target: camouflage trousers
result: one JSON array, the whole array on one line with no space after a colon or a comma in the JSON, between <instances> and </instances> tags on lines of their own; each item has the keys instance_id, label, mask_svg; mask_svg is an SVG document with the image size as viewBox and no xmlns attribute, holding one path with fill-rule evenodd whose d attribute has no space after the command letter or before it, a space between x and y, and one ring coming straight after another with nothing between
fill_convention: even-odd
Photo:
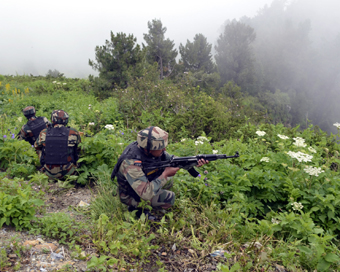
<instances>
[{"instance_id":1,"label":"camouflage trousers","mask_svg":"<svg viewBox=\"0 0 340 272\"><path fill-rule=\"evenodd\" d=\"M152 208L157 209L167 209L173 206L173 205L175 201L175 193L171 191L164 189L169 189L171 188L173 184L173 180L171 179L164 187L163 185L163 189L160 189L158 193L153 197L152 198L149 204ZM134 198L130 195L126 193L121 190L119 190L119 185L118 188L118 192L120 199L122 203L128 206L138 207L139 202Z\"/></svg>"},{"instance_id":2,"label":"camouflage trousers","mask_svg":"<svg viewBox=\"0 0 340 272\"><path fill-rule=\"evenodd\" d=\"M77 166L72 163L68 163L70 164L62 165L60 168L60 165L46 165L46 164L42 167L40 171L46 174L49 178L54 179L61 179L65 177L66 176L74 174Z\"/></svg>"}]
</instances>

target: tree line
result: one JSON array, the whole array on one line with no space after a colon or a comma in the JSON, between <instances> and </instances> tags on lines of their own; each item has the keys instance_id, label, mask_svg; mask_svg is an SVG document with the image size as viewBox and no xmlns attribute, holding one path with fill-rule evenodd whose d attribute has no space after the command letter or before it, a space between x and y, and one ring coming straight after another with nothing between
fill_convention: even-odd
<instances>
[{"instance_id":1,"label":"tree line","mask_svg":"<svg viewBox=\"0 0 340 272\"><path fill-rule=\"evenodd\" d=\"M287 0L274 0L271 5L265 7L253 18L244 17L239 20L228 20L224 23L221 33L214 46L208 42L206 37L201 33L196 34L192 40L187 40L186 44L180 44L177 51L174 41L166 37L166 28L158 18L148 22L148 33L144 34L144 42L140 46L133 34L115 33L111 32L111 37L101 46L95 47L95 60L89 60L89 65L100 73L98 77L90 76L93 87L99 97L116 96L118 91L136 86L136 80L143 78L156 85L161 81L178 86L183 80L199 93L203 92L216 100L221 95L240 101L240 106L251 109L250 115L255 114L265 116L265 122L282 123L287 126L296 126L307 127L309 121L327 131L332 131L332 124L338 121L340 96L339 90L340 84L340 35L329 37L323 41L322 46L315 46L311 40L312 26L318 22L312 20L314 14L309 14L311 18L301 17L301 8L307 0L298 0L287 6ZM229 105L225 105L227 111Z\"/></svg>"}]
</instances>

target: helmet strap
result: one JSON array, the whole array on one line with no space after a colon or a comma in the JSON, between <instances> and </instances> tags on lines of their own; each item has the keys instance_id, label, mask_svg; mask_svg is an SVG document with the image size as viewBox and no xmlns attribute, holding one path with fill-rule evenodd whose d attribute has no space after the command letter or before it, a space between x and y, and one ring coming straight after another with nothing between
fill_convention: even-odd
<instances>
[{"instance_id":1,"label":"helmet strap","mask_svg":"<svg viewBox=\"0 0 340 272\"><path fill-rule=\"evenodd\" d=\"M154 126L151 126L149 129L147 144L147 154L151 153L150 152L151 146L151 136Z\"/></svg>"}]
</instances>

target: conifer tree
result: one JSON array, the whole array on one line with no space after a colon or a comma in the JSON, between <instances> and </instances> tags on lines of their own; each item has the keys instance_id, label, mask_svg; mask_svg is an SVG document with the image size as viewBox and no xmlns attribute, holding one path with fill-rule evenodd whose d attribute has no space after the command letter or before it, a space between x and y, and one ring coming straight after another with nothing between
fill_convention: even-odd
<instances>
[{"instance_id":1,"label":"conifer tree","mask_svg":"<svg viewBox=\"0 0 340 272\"><path fill-rule=\"evenodd\" d=\"M89 60L89 64L94 70L98 71L100 80L109 83L105 85L112 87L117 86L125 88L128 84L129 80L142 74L142 68L143 53L140 47L136 42L136 38L131 34L127 36L125 33L118 33L114 35L111 30L111 41L106 40L105 45L101 46L96 46L95 61Z\"/></svg>"},{"instance_id":2,"label":"conifer tree","mask_svg":"<svg viewBox=\"0 0 340 272\"><path fill-rule=\"evenodd\" d=\"M212 45L207 42L207 38L201 34L196 34L193 42L188 41L184 47L181 43L179 49L181 56L181 62L183 62L184 67L186 71L190 71L194 72L198 71L202 71L209 74L214 72L215 68L212 59L211 51Z\"/></svg>"},{"instance_id":3,"label":"conifer tree","mask_svg":"<svg viewBox=\"0 0 340 272\"><path fill-rule=\"evenodd\" d=\"M148 22L149 33L143 35L146 42L147 46L146 45L147 51L146 56L148 61L152 64L157 61L159 67L160 73L160 78L163 79L165 74L168 75L170 74L176 62L175 59L178 53L176 49L174 49L174 42L169 39L165 39L165 33L167 28L162 26L161 20L154 19L152 22Z\"/></svg>"}]
</instances>

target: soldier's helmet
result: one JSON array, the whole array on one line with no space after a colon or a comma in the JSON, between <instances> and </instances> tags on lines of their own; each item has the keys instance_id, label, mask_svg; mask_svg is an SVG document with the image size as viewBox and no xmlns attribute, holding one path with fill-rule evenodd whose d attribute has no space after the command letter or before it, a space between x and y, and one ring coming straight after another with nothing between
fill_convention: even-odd
<instances>
[{"instance_id":1,"label":"soldier's helmet","mask_svg":"<svg viewBox=\"0 0 340 272\"><path fill-rule=\"evenodd\" d=\"M33 116L35 116L35 114L36 112L34 107L32 106L28 106L23 109L23 113L25 117L29 118Z\"/></svg>"},{"instance_id":2,"label":"soldier's helmet","mask_svg":"<svg viewBox=\"0 0 340 272\"><path fill-rule=\"evenodd\" d=\"M61 110L54 110L51 115L51 121L53 125L58 124L66 125L68 122L69 116L65 111Z\"/></svg>"},{"instance_id":3,"label":"soldier's helmet","mask_svg":"<svg viewBox=\"0 0 340 272\"><path fill-rule=\"evenodd\" d=\"M137 138L137 142L139 146L148 150L160 150L164 148L168 145L168 133L160 128L151 126L138 132Z\"/></svg>"}]
</instances>

